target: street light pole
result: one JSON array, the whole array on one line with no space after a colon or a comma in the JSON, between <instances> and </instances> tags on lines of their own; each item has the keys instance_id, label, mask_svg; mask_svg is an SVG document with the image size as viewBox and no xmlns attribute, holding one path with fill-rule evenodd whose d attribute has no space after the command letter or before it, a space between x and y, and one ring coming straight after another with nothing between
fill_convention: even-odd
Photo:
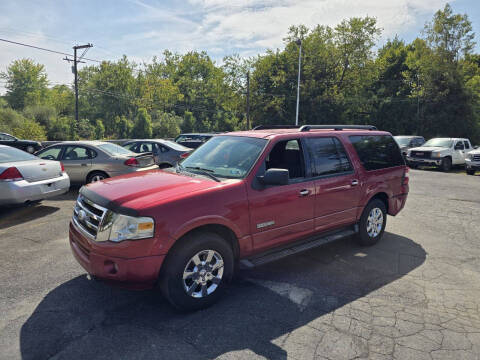
<instances>
[{"instance_id":1,"label":"street light pole","mask_svg":"<svg viewBox=\"0 0 480 360\"><path fill-rule=\"evenodd\" d=\"M301 60L302 46L302 42L299 38L296 42L299 47L299 57L298 74L297 93L296 113L296 116L295 125L298 126L299 106L300 88L301 68Z\"/></svg>"}]
</instances>

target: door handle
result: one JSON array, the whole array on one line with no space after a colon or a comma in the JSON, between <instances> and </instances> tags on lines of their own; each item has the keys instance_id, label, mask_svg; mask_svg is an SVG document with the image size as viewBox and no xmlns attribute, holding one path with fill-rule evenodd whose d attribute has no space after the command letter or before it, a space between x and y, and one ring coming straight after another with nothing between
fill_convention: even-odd
<instances>
[{"instance_id":1,"label":"door handle","mask_svg":"<svg viewBox=\"0 0 480 360\"><path fill-rule=\"evenodd\" d=\"M351 181L351 185L353 186L357 186L359 183L359 181L355 179Z\"/></svg>"},{"instance_id":2,"label":"door handle","mask_svg":"<svg viewBox=\"0 0 480 360\"><path fill-rule=\"evenodd\" d=\"M300 196L305 196L309 195L310 191L311 190L304 189L299 192Z\"/></svg>"}]
</instances>

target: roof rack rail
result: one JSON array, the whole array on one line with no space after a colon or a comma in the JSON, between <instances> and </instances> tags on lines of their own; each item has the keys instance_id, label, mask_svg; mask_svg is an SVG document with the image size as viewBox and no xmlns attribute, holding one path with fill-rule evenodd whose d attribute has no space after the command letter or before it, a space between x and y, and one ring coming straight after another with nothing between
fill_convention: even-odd
<instances>
[{"instance_id":1,"label":"roof rack rail","mask_svg":"<svg viewBox=\"0 0 480 360\"><path fill-rule=\"evenodd\" d=\"M374 126L370 125L304 125L299 128L299 132L304 132L316 129L332 129L338 131L346 129L361 130L376 130L378 129Z\"/></svg>"},{"instance_id":2,"label":"roof rack rail","mask_svg":"<svg viewBox=\"0 0 480 360\"><path fill-rule=\"evenodd\" d=\"M259 125L255 127L251 130L259 130L276 129L297 129L301 127L297 125Z\"/></svg>"}]
</instances>

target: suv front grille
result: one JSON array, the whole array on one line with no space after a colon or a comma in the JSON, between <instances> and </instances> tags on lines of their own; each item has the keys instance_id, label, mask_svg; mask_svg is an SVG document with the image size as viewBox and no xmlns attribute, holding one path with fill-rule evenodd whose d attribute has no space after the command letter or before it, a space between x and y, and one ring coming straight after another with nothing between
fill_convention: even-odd
<instances>
[{"instance_id":1,"label":"suv front grille","mask_svg":"<svg viewBox=\"0 0 480 360\"><path fill-rule=\"evenodd\" d=\"M94 203L83 196L79 195L74 209L73 220L76 226L86 235L93 239L95 239L97 235L99 227L101 224L104 217L107 212L107 209Z\"/></svg>"},{"instance_id":2,"label":"suv front grille","mask_svg":"<svg viewBox=\"0 0 480 360\"><path fill-rule=\"evenodd\" d=\"M427 159L431 158L431 151L412 151L411 154L412 157L423 158Z\"/></svg>"},{"instance_id":3,"label":"suv front grille","mask_svg":"<svg viewBox=\"0 0 480 360\"><path fill-rule=\"evenodd\" d=\"M472 160L475 161L480 161L480 154L475 154L474 156L473 154Z\"/></svg>"}]
</instances>

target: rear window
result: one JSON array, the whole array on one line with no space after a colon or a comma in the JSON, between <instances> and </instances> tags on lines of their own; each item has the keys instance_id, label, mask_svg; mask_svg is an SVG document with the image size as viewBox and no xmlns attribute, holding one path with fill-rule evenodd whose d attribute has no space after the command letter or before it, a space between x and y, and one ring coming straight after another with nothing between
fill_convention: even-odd
<instances>
[{"instance_id":1,"label":"rear window","mask_svg":"<svg viewBox=\"0 0 480 360\"><path fill-rule=\"evenodd\" d=\"M126 149L118 145L110 143L106 143L98 145L98 149L99 148L104 151L111 155L131 155L132 151Z\"/></svg>"},{"instance_id":2,"label":"rear window","mask_svg":"<svg viewBox=\"0 0 480 360\"><path fill-rule=\"evenodd\" d=\"M0 163L14 162L23 161L33 160L37 160L39 159L35 156L21 150L15 148L7 147L0 147Z\"/></svg>"},{"instance_id":3,"label":"rear window","mask_svg":"<svg viewBox=\"0 0 480 360\"><path fill-rule=\"evenodd\" d=\"M191 149L175 142L167 140L165 140L161 142L166 145L172 149L178 151L188 151Z\"/></svg>"},{"instance_id":4,"label":"rear window","mask_svg":"<svg viewBox=\"0 0 480 360\"><path fill-rule=\"evenodd\" d=\"M370 135L360 136L355 135L349 137L357 153L362 164L367 171L375 170L398 166L405 165L404 161L399 148L397 144L391 136L385 135Z\"/></svg>"}]
</instances>

